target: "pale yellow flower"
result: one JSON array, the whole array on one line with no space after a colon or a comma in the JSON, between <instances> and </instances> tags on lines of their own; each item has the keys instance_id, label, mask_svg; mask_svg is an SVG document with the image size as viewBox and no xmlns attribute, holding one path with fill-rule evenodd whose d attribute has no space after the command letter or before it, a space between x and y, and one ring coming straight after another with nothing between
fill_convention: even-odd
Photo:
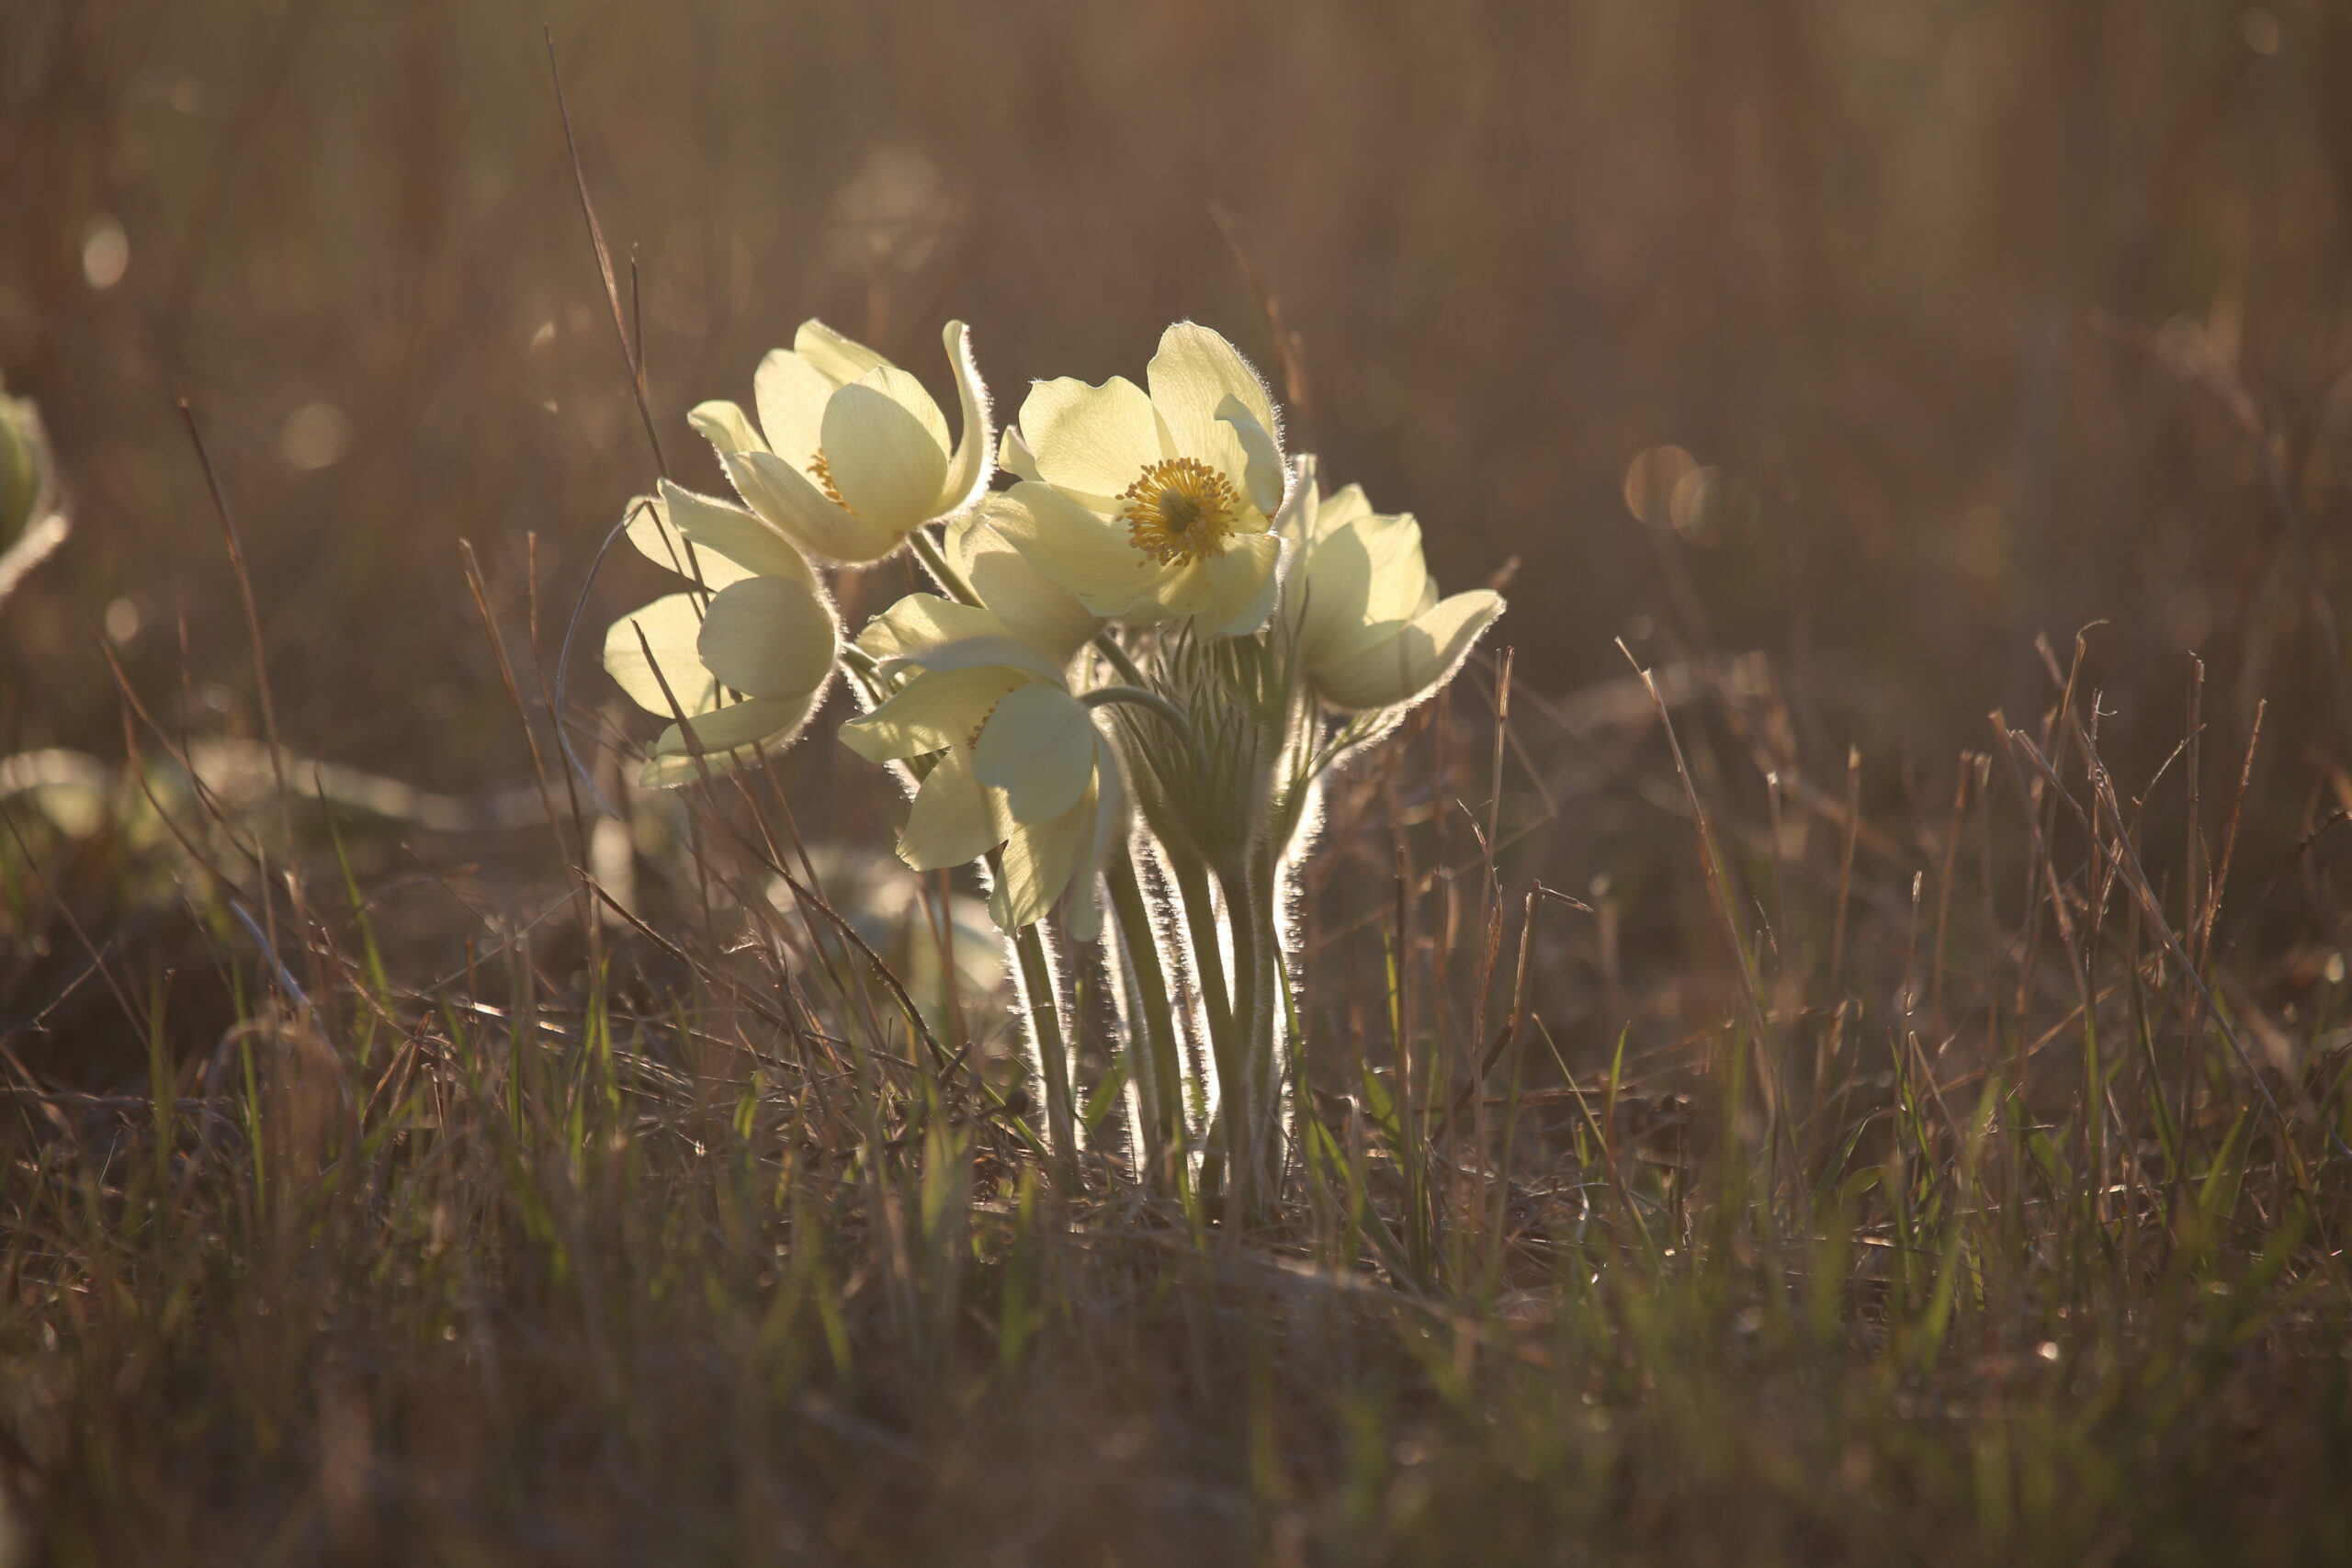
<instances>
[{"instance_id":1,"label":"pale yellow flower","mask_svg":"<svg viewBox=\"0 0 2352 1568\"><path fill-rule=\"evenodd\" d=\"M1505 606L1499 595L1481 589L1441 599L1425 566L1419 525L1410 514L1375 514L1360 487L1351 485L1327 498L1319 493L1311 458L1301 458L1293 498L1280 523L1295 554L1283 592L1284 620L1296 637L1296 660L1314 695L1330 707L1353 713L1410 705L1449 678Z\"/></svg>"},{"instance_id":2,"label":"pale yellow flower","mask_svg":"<svg viewBox=\"0 0 2352 1568\"><path fill-rule=\"evenodd\" d=\"M1148 391L1120 377L1095 387L1068 378L1035 385L1002 447L1004 465L1023 481L983 502L983 513L1042 574L1067 588L1096 614L1140 625L1191 617L1197 631L1212 636L1249 634L1263 624L1274 602L1281 542L1269 523L1284 498L1285 476L1272 397L1245 359L1218 333L1189 322L1169 327L1148 370Z\"/></svg>"},{"instance_id":3,"label":"pale yellow flower","mask_svg":"<svg viewBox=\"0 0 2352 1568\"><path fill-rule=\"evenodd\" d=\"M789 743L818 705L833 671L839 635L831 605L805 558L783 533L751 513L663 482L658 497L635 503L628 536L648 557L684 576L698 577L701 587L667 595L616 621L607 633L604 662L615 680L642 707L672 721L650 750L640 781L652 788L687 784L736 751L767 752ZM675 719L682 713L694 732L691 741Z\"/></svg>"},{"instance_id":4,"label":"pale yellow flower","mask_svg":"<svg viewBox=\"0 0 2352 1568\"><path fill-rule=\"evenodd\" d=\"M1113 746L1066 682L1069 660L1092 630L1092 619L992 542L951 536L951 545L968 548L965 570L991 608L966 605L930 594L909 595L866 627L859 645L890 668L920 671L871 713L842 725L843 742L876 762L929 758L899 844L901 858L917 870L952 868L1003 846L990 913L1007 931L1035 923L1066 897L1070 934L1089 942L1099 933L1099 911L1091 892L1096 868L1125 829L1125 793Z\"/></svg>"},{"instance_id":5,"label":"pale yellow flower","mask_svg":"<svg viewBox=\"0 0 2352 1568\"><path fill-rule=\"evenodd\" d=\"M987 394L971 356L968 331L962 322L948 322L943 334L961 403L962 434L952 444L945 417L919 379L813 319L800 325L792 349L769 353L753 378L757 423L732 401L707 401L690 412L690 423L712 443L744 502L814 558L864 564L888 556L916 526L965 512L978 499L991 474Z\"/></svg>"}]
</instances>

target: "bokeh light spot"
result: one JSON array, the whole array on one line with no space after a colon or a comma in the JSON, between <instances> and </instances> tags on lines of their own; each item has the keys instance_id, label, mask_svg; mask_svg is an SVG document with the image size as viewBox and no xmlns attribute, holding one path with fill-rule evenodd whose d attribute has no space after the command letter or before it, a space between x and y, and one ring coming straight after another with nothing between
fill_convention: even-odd
<instances>
[{"instance_id":1,"label":"bokeh light spot","mask_svg":"<svg viewBox=\"0 0 2352 1568\"><path fill-rule=\"evenodd\" d=\"M1623 489L1625 504L1635 517L1645 524L1661 527L1672 525L1673 500L1678 487L1698 468L1698 464L1689 452L1674 445L1653 446L1637 455L1625 472Z\"/></svg>"},{"instance_id":2,"label":"bokeh light spot","mask_svg":"<svg viewBox=\"0 0 2352 1568\"><path fill-rule=\"evenodd\" d=\"M130 248L127 236L119 221L110 214L100 214L91 220L84 230L80 259L85 281L91 288L102 291L115 288L124 277L130 262Z\"/></svg>"},{"instance_id":3,"label":"bokeh light spot","mask_svg":"<svg viewBox=\"0 0 2352 1568\"><path fill-rule=\"evenodd\" d=\"M281 430L280 448L287 464L300 471L314 471L332 467L343 457L348 446L349 423L340 409L329 402L314 401L300 405L288 415Z\"/></svg>"}]
</instances>

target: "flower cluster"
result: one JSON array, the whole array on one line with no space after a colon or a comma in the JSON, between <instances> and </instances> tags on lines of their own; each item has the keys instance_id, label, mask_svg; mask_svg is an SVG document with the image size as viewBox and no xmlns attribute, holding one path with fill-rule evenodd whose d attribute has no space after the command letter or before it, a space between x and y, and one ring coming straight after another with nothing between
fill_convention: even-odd
<instances>
[{"instance_id":1,"label":"flower cluster","mask_svg":"<svg viewBox=\"0 0 2352 1568\"><path fill-rule=\"evenodd\" d=\"M752 414L730 401L701 404L690 419L715 448L738 500L707 498L669 484L635 503L627 532L641 551L690 583L615 623L605 644L607 671L636 702L669 722L647 752L642 783L671 786L790 743L841 671L861 711L840 728L852 750L899 773L912 796L898 852L918 871L983 863L994 918L1022 958L1039 1055L1058 1057L1058 1005L1037 933L1049 919L1078 943L1100 943L1126 1000L1136 1091L1137 1163L1172 1180L1204 1167L1245 1204L1262 1201L1277 1182L1286 957L1278 914L1320 778L1450 679L1504 605L1492 592L1438 596L1413 517L1375 513L1358 487L1322 493L1312 457L1284 454L1279 412L1264 382L1228 341L1192 322L1167 329L1141 383L1040 380L998 439L963 324L944 333L961 411L956 431L916 378L813 320L757 368ZM907 595L846 639L820 570L880 561L905 548L923 564L938 591ZM1053 1147L1071 1150L1067 1066L1040 1060ZM1181 1036L1209 1047L1206 1121L1183 1104ZM1171 1016L1166 966L1189 975L1199 1017Z\"/></svg>"}]
</instances>

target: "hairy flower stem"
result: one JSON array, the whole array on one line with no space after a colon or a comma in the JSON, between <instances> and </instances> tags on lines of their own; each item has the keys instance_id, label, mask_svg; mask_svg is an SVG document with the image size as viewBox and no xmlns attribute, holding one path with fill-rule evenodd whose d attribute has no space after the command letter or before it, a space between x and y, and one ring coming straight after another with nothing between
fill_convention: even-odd
<instances>
[{"instance_id":1,"label":"hairy flower stem","mask_svg":"<svg viewBox=\"0 0 2352 1568\"><path fill-rule=\"evenodd\" d=\"M966 579L947 559L927 527L917 527L908 536L910 547L943 591L951 598L961 604L977 606L983 603Z\"/></svg>"},{"instance_id":2,"label":"hairy flower stem","mask_svg":"<svg viewBox=\"0 0 2352 1568\"><path fill-rule=\"evenodd\" d=\"M1143 1049L1129 1066L1142 1100L1140 1161L1150 1184L1174 1191L1178 1182L1185 1141L1182 1066L1176 1043L1172 1008L1159 949L1157 930L1136 874L1131 850L1113 855L1104 874L1136 989L1137 1021Z\"/></svg>"},{"instance_id":3,"label":"hairy flower stem","mask_svg":"<svg viewBox=\"0 0 2352 1568\"><path fill-rule=\"evenodd\" d=\"M1242 1075L1223 1090L1233 1169L1232 1199L1245 1224L1258 1223L1270 1213L1279 1189L1281 1106L1277 1091L1283 1029L1282 958L1274 909L1275 880L1262 856L1252 855L1220 877L1234 940L1234 1031Z\"/></svg>"},{"instance_id":4,"label":"hairy flower stem","mask_svg":"<svg viewBox=\"0 0 2352 1568\"><path fill-rule=\"evenodd\" d=\"M1023 998L1031 1018L1034 1045L1046 1103L1048 1140L1057 1182L1069 1192L1078 1190L1078 1156L1072 1088L1055 981L1046 959L1040 928L1035 924L1020 928L1013 938Z\"/></svg>"},{"instance_id":5,"label":"hairy flower stem","mask_svg":"<svg viewBox=\"0 0 2352 1568\"><path fill-rule=\"evenodd\" d=\"M1223 960L1221 933L1216 905L1206 871L1197 860L1171 854L1170 859L1193 951L1194 972L1202 995L1219 1086L1218 1112L1226 1126L1226 1156L1229 1166L1236 1123L1234 1097L1247 1081Z\"/></svg>"}]
</instances>

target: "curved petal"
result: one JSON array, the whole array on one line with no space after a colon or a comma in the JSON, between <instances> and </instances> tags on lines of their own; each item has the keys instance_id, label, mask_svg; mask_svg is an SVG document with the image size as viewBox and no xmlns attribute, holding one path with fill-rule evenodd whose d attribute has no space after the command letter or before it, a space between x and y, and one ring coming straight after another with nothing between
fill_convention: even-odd
<instances>
[{"instance_id":1,"label":"curved petal","mask_svg":"<svg viewBox=\"0 0 2352 1568\"><path fill-rule=\"evenodd\" d=\"M708 441L722 459L731 453L749 451L764 452L768 450L763 438L741 408L731 400L717 400L697 404L688 414L689 424Z\"/></svg>"},{"instance_id":2,"label":"curved petal","mask_svg":"<svg viewBox=\"0 0 2352 1568\"><path fill-rule=\"evenodd\" d=\"M682 577L697 578L705 588L716 591L753 573L713 552L691 547L673 520L672 506L659 497L639 497L631 502L626 527L627 536L640 553L654 563Z\"/></svg>"},{"instance_id":3,"label":"curved petal","mask_svg":"<svg viewBox=\"0 0 2352 1568\"><path fill-rule=\"evenodd\" d=\"M1012 931L1042 919L1062 896L1080 860L1091 818L1091 788L1086 796L1061 816L1035 826L1012 823L1003 847L989 904L992 918L1002 931Z\"/></svg>"},{"instance_id":4,"label":"curved petal","mask_svg":"<svg viewBox=\"0 0 2352 1568\"><path fill-rule=\"evenodd\" d=\"M1317 479L1317 461L1314 454L1301 454L1292 460L1293 470L1284 501L1271 521L1274 529L1284 537L1304 544L1317 536L1322 499Z\"/></svg>"},{"instance_id":5,"label":"curved petal","mask_svg":"<svg viewBox=\"0 0 2352 1568\"><path fill-rule=\"evenodd\" d=\"M1345 652L1351 637L1360 635L1372 618L1366 613L1372 592L1373 565L1370 552L1358 531L1344 527L1311 543L1292 574L1297 586L1291 595L1295 609L1300 657L1310 666Z\"/></svg>"},{"instance_id":6,"label":"curved petal","mask_svg":"<svg viewBox=\"0 0 2352 1568\"><path fill-rule=\"evenodd\" d=\"M807 469L819 449L824 409L840 383L826 376L809 360L791 350L775 349L763 359L753 378L755 408L769 448L797 468Z\"/></svg>"},{"instance_id":7,"label":"curved petal","mask_svg":"<svg viewBox=\"0 0 2352 1568\"><path fill-rule=\"evenodd\" d=\"M694 734L692 744L677 724L669 725L650 750L639 782L648 787L671 787L693 782L707 770L715 772L737 752L749 749L755 752L776 749L793 739L816 705L817 694L798 699L753 698L690 717Z\"/></svg>"},{"instance_id":8,"label":"curved petal","mask_svg":"<svg viewBox=\"0 0 2352 1568\"><path fill-rule=\"evenodd\" d=\"M943 337L957 388L962 423L960 435L948 465L939 513L964 512L977 502L990 480L992 436L989 397L971 351L969 329L960 321L950 321L944 329Z\"/></svg>"},{"instance_id":9,"label":"curved petal","mask_svg":"<svg viewBox=\"0 0 2352 1568\"><path fill-rule=\"evenodd\" d=\"M964 746L953 746L936 754L932 768L920 784L899 842L899 856L918 872L946 869L975 860L1005 839L1005 829L996 804L973 774L970 754Z\"/></svg>"},{"instance_id":10,"label":"curved petal","mask_svg":"<svg viewBox=\"0 0 2352 1568\"><path fill-rule=\"evenodd\" d=\"M1192 322L1179 322L1165 330L1147 372L1151 401L1168 426L1180 452L1204 457L1233 436L1220 425L1219 410L1226 396L1233 396L1279 449L1280 424L1273 402L1261 378L1228 341L1214 331Z\"/></svg>"},{"instance_id":11,"label":"curved petal","mask_svg":"<svg viewBox=\"0 0 2352 1568\"><path fill-rule=\"evenodd\" d=\"M1102 623L1073 593L1043 577L1012 545L979 518L964 518L948 526L944 551L984 604L1001 618L1006 630L1037 650L1064 664L1099 630Z\"/></svg>"},{"instance_id":12,"label":"curved petal","mask_svg":"<svg viewBox=\"0 0 2352 1568\"><path fill-rule=\"evenodd\" d=\"M1171 572L1153 597L1169 616L1193 616L1196 632L1212 637L1244 635L1259 628L1267 620L1281 585L1277 570L1284 543L1277 535L1261 532L1238 536L1220 555Z\"/></svg>"},{"instance_id":13,"label":"curved petal","mask_svg":"<svg viewBox=\"0 0 2352 1568\"><path fill-rule=\"evenodd\" d=\"M1029 679L1020 671L993 666L925 673L904 686L870 713L842 724L840 738L861 756L876 762L926 754L971 739L972 732L988 717L991 708L1008 693Z\"/></svg>"},{"instance_id":14,"label":"curved petal","mask_svg":"<svg viewBox=\"0 0 2352 1568\"><path fill-rule=\"evenodd\" d=\"M918 396L929 405L929 395L906 373L884 367L869 373L868 378L840 389L827 405L822 423L822 447L844 507L870 525L899 536L936 514L947 469L944 426L933 404L927 422L907 400Z\"/></svg>"},{"instance_id":15,"label":"curved petal","mask_svg":"<svg viewBox=\"0 0 2352 1568\"><path fill-rule=\"evenodd\" d=\"M982 513L1041 575L1071 592L1092 614L1117 616L1130 611L1149 594L1162 575L1162 568L1130 544L1124 529L1084 509L1050 485L1025 481L984 501Z\"/></svg>"},{"instance_id":16,"label":"curved petal","mask_svg":"<svg viewBox=\"0 0 2352 1568\"><path fill-rule=\"evenodd\" d=\"M1261 511L1270 515L1277 512L1283 502L1288 475L1275 437L1247 408L1238 397L1228 394L1219 404L1216 420L1232 433L1243 454L1244 490Z\"/></svg>"},{"instance_id":17,"label":"curved petal","mask_svg":"<svg viewBox=\"0 0 2352 1568\"><path fill-rule=\"evenodd\" d=\"M685 592L665 596L617 619L607 631L604 651L605 668L625 693L647 711L669 719L681 710L689 716L710 711L718 702L718 682L701 661L697 649L703 615L700 593Z\"/></svg>"},{"instance_id":18,"label":"curved petal","mask_svg":"<svg viewBox=\"0 0 2352 1568\"><path fill-rule=\"evenodd\" d=\"M860 564L877 560L898 547L903 534L875 526L830 500L800 469L768 452L730 453L722 458L723 467L748 505L807 553L824 560Z\"/></svg>"},{"instance_id":19,"label":"curved petal","mask_svg":"<svg viewBox=\"0 0 2352 1568\"><path fill-rule=\"evenodd\" d=\"M1153 403L1143 389L1123 378L1114 377L1098 387L1069 378L1035 383L1023 404L1020 430L1044 481L1093 498L1115 498L1164 455Z\"/></svg>"},{"instance_id":20,"label":"curved petal","mask_svg":"<svg viewBox=\"0 0 2352 1568\"><path fill-rule=\"evenodd\" d=\"M716 591L751 573L785 578L815 587L815 575L799 550L777 529L749 511L679 488L666 479L660 481L658 505L666 523L696 547L693 565L700 569L704 583Z\"/></svg>"},{"instance_id":21,"label":"curved petal","mask_svg":"<svg viewBox=\"0 0 2352 1568\"><path fill-rule=\"evenodd\" d=\"M1016 671L1060 689L1065 688L1063 665L1011 636L1001 633L965 638L922 648L901 657L903 663L933 671L961 670L994 666Z\"/></svg>"},{"instance_id":22,"label":"curved petal","mask_svg":"<svg viewBox=\"0 0 2352 1568\"><path fill-rule=\"evenodd\" d=\"M1346 531L1360 539L1371 570L1365 609L1366 619L1412 618L1427 606L1430 581L1422 553L1421 535L1418 523L1410 513L1367 514L1346 525Z\"/></svg>"},{"instance_id":23,"label":"curved petal","mask_svg":"<svg viewBox=\"0 0 2352 1568\"><path fill-rule=\"evenodd\" d=\"M1489 591L1476 591L1449 597L1416 622L1366 629L1370 634L1341 656L1310 664L1310 678L1317 695L1332 706L1356 712L1414 703L1451 677L1483 632L1503 612L1503 600Z\"/></svg>"},{"instance_id":24,"label":"curved petal","mask_svg":"<svg viewBox=\"0 0 2352 1568\"><path fill-rule=\"evenodd\" d=\"M874 369L888 366L889 362L874 351L841 334L815 317L803 321L795 333L794 350L837 386L854 383Z\"/></svg>"},{"instance_id":25,"label":"curved petal","mask_svg":"<svg viewBox=\"0 0 2352 1568\"><path fill-rule=\"evenodd\" d=\"M1007 635L1002 622L988 610L962 604L928 592L907 594L868 624L857 638L859 647L878 660L903 659L921 650L951 642L983 637Z\"/></svg>"},{"instance_id":26,"label":"curved petal","mask_svg":"<svg viewBox=\"0 0 2352 1568\"><path fill-rule=\"evenodd\" d=\"M1352 483L1321 500L1317 516L1317 534L1327 534L1357 519L1373 514L1373 508L1361 485Z\"/></svg>"},{"instance_id":27,"label":"curved petal","mask_svg":"<svg viewBox=\"0 0 2352 1568\"><path fill-rule=\"evenodd\" d=\"M1019 479L1041 480L1034 455L1027 446L1017 425L1005 427L1001 436L998 456L998 467Z\"/></svg>"},{"instance_id":28,"label":"curved petal","mask_svg":"<svg viewBox=\"0 0 2352 1568\"><path fill-rule=\"evenodd\" d=\"M704 664L723 684L754 697L797 699L819 688L831 673L838 645L838 632L830 607L813 586L787 577L753 577L732 585L714 596L704 616L696 649Z\"/></svg>"},{"instance_id":29,"label":"curved petal","mask_svg":"<svg viewBox=\"0 0 2352 1568\"><path fill-rule=\"evenodd\" d=\"M1033 682L1005 694L986 722L973 751L974 773L982 783L1005 791L1012 816L1018 823L1035 824L1060 816L1078 801L1091 779L1096 753L1094 727L1086 708L1056 685Z\"/></svg>"}]
</instances>

